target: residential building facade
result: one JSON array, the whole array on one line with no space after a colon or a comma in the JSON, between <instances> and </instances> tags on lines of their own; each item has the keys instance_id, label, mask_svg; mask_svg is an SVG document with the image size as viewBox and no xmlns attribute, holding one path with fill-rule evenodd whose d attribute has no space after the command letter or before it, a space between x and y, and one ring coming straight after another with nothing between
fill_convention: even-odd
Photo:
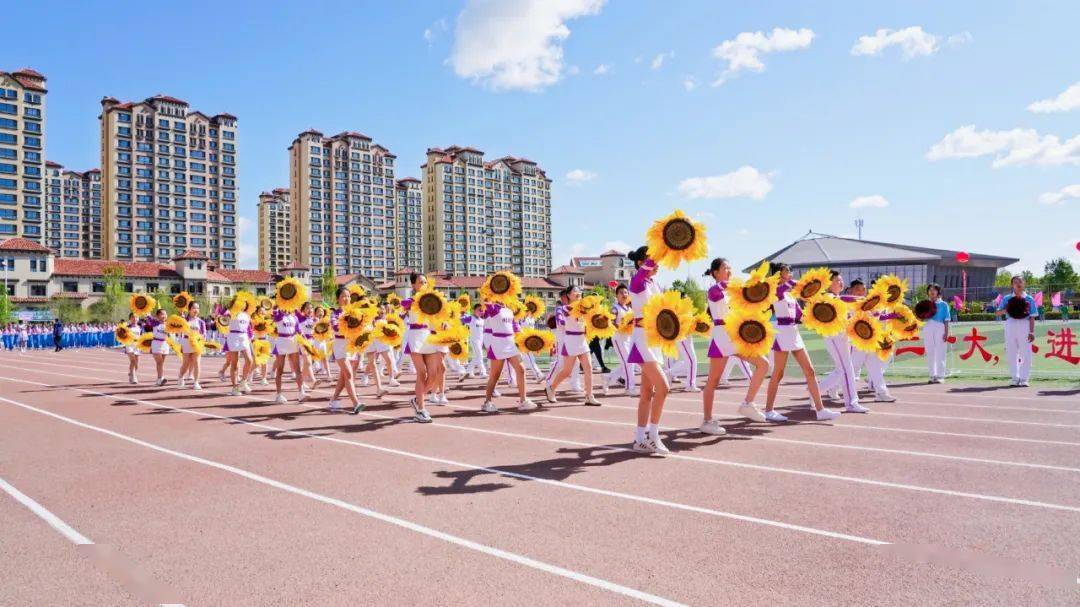
<instances>
[{"instance_id":1,"label":"residential building facade","mask_svg":"<svg viewBox=\"0 0 1080 607\"><path fill-rule=\"evenodd\" d=\"M14 72L0 71L0 238L22 237L40 243L44 238L44 210L43 206L46 132L46 77L35 70L25 68Z\"/></svg>"},{"instance_id":2,"label":"residential building facade","mask_svg":"<svg viewBox=\"0 0 1080 607\"><path fill-rule=\"evenodd\" d=\"M311 267L314 283L319 284L321 275L332 267L335 275L360 275L376 282L390 278L398 266L396 242L396 216L395 155L384 147L374 143L372 138L357 132L344 132L328 137L319 131L309 130L299 134L290 147L290 217L292 224L292 239L290 246L292 262Z\"/></svg>"},{"instance_id":3,"label":"residential building facade","mask_svg":"<svg viewBox=\"0 0 1080 607\"><path fill-rule=\"evenodd\" d=\"M158 95L138 102L123 102L111 97L102 98L101 128L102 214L103 259L119 261L140 261L166 263L188 249L204 252L211 262L223 268L234 268L237 261L237 118L230 114L207 115L190 109L187 102L173 97Z\"/></svg>"},{"instance_id":4,"label":"residential building facade","mask_svg":"<svg viewBox=\"0 0 1080 607\"><path fill-rule=\"evenodd\" d=\"M288 188L277 188L270 192L264 192L259 195L258 208L258 249L259 269L275 273L291 263L290 246L291 237L290 204L290 196Z\"/></svg>"},{"instance_id":5,"label":"residential building facade","mask_svg":"<svg viewBox=\"0 0 1080 607\"><path fill-rule=\"evenodd\" d=\"M408 177L397 181L396 186L396 218L397 222L395 238L397 270L405 268L418 272L424 272L426 267L424 262L423 197L420 179Z\"/></svg>"},{"instance_id":6,"label":"residential building facade","mask_svg":"<svg viewBox=\"0 0 1080 607\"><path fill-rule=\"evenodd\" d=\"M45 199L45 233L44 244L57 252L60 257L71 258L100 259L102 255L102 236L101 232L102 206L101 172L97 169L81 172L66 169L58 163L46 160Z\"/></svg>"},{"instance_id":7,"label":"residential building facade","mask_svg":"<svg viewBox=\"0 0 1080 607\"><path fill-rule=\"evenodd\" d=\"M584 282L591 285L617 283L628 283L634 271L633 263L627 258L625 253L613 249L607 251L596 257L581 256L572 258L570 266L579 269L583 272Z\"/></svg>"},{"instance_id":8,"label":"residential building facade","mask_svg":"<svg viewBox=\"0 0 1080 607\"><path fill-rule=\"evenodd\" d=\"M545 277L551 269L551 181L536 163L527 159L507 156L489 162L484 160L484 153L476 148L453 146L445 149L429 148L423 170L423 182L425 269L455 275L483 276L505 268L525 277Z\"/></svg>"}]
</instances>

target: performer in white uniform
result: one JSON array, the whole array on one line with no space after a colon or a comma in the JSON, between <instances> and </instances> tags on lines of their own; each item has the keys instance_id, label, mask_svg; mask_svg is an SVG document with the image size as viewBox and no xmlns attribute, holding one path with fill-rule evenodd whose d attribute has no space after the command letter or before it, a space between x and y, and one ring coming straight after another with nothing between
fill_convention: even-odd
<instances>
[{"instance_id":1,"label":"performer in white uniform","mask_svg":"<svg viewBox=\"0 0 1080 607\"><path fill-rule=\"evenodd\" d=\"M329 404L331 412L337 412L340 407L338 399L343 390L347 394L353 407L353 413L359 413L364 407L357 397L354 380L354 373L353 364L354 355L349 352L347 340L341 332L339 326L339 320L345 309L350 303L350 294L347 287L341 285L337 292L337 306L330 315L330 322L334 338L332 342L332 353L339 370L337 382Z\"/></svg>"},{"instance_id":2,"label":"performer in white uniform","mask_svg":"<svg viewBox=\"0 0 1080 607\"><path fill-rule=\"evenodd\" d=\"M1034 331L1035 321L1040 314L1033 298L1026 293L1024 279L1020 276L1014 276L1011 281L1012 293L1003 297L996 314L1005 317L1005 354L1012 378L1010 385L1028 388L1032 361L1032 344L1035 338Z\"/></svg>"},{"instance_id":3,"label":"performer in white uniform","mask_svg":"<svg viewBox=\"0 0 1080 607\"><path fill-rule=\"evenodd\" d=\"M164 309L159 308L155 313L153 318L148 321L153 334L153 341L151 342L150 351L154 360L157 374L156 386L163 386L166 382L164 371L165 356L169 353L170 347L167 341L168 335L167 335L165 323L167 315Z\"/></svg>"},{"instance_id":4,"label":"performer in white uniform","mask_svg":"<svg viewBox=\"0 0 1080 607\"><path fill-rule=\"evenodd\" d=\"M637 452L665 454L671 453L659 436L659 423L669 390L668 381L661 367L661 355L658 349L649 348L643 322L643 311L650 298L662 294L654 279L657 269L656 262L648 257L648 246L642 246L628 254L628 258L635 264L635 273L631 279L629 287L634 324L627 363L640 365L641 373L641 387L637 410L635 437L632 449Z\"/></svg>"},{"instance_id":5,"label":"performer in white uniform","mask_svg":"<svg viewBox=\"0 0 1080 607\"><path fill-rule=\"evenodd\" d=\"M201 373L201 355L195 351L189 334L182 334L179 338L183 360L180 370L178 384L182 389L185 385L185 379L189 374L193 380L192 389L198 391L202 389L199 381ZM185 315L190 334L197 334L205 339L206 335L206 324L199 316L200 308L198 302L192 301L189 305Z\"/></svg>"},{"instance_id":6,"label":"performer in white uniform","mask_svg":"<svg viewBox=\"0 0 1080 607\"><path fill-rule=\"evenodd\" d=\"M585 392L584 405L600 406L593 394L593 379L592 366L589 359L589 348L585 333L585 326L582 320L575 318L563 308L558 308L556 312L556 322L563 327L564 340L558 354L562 357L562 368L545 385L545 391L549 402L557 402L555 394L561 382L570 376L575 361L581 365L584 374ZM575 286L571 286L564 289L567 301L571 306L581 298L580 290Z\"/></svg>"},{"instance_id":7,"label":"performer in white uniform","mask_svg":"<svg viewBox=\"0 0 1080 607\"><path fill-rule=\"evenodd\" d=\"M929 374L929 383L943 383L947 372L946 366L949 332L951 317L949 304L941 298L941 286L932 282L927 288L928 297L935 307L934 314L926 321L921 330Z\"/></svg>"},{"instance_id":8,"label":"performer in white uniform","mask_svg":"<svg viewBox=\"0 0 1080 607\"><path fill-rule=\"evenodd\" d=\"M274 367L276 395L275 404L284 404L288 402L282 391L282 382L286 360L288 362L297 386L298 394L297 403L302 402L306 399L307 395L304 385L304 377L301 371L299 345L296 338L300 324L300 319L296 312L285 312L274 308L272 316L276 331L275 344L276 357Z\"/></svg>"},{"instance_id":9,"label":"performer in white uniform","mask_svg":"<svg viewBox=\"0 0 1080 607\"><path fill-rule=\"evenodd\" d=\"M252 392L249 383L253 368L253 357L251 347L251 340L252 332L250 314L245 310L240 310L233 314L233 308L230 306L230 316L228 325L226 365L230 367L230 377L233 388L231 394L235 396ZM244 362L242 373L237 374L239 369L238 362L241 358Z\"/></svg>"},{"instance_id":10,"label":"performer in white uniform","mask_svg":"<svg viewBox=\"0 0 1080 607\"><path fill-rule=\"evenodd\" d=\"M637 391L635 385L635 366L628 361L631 339L631 335L627 335L617 332L611 339L612 345L616 352L620 362L608 375L605 388L609 388L613 384L621 382L629 395L637 397ZM630 306L630 297L627 285L621 284L616 287L615 294L616 300L612 308L615 318L615 326L622 326L629 314L632 320L633 311Z\"/></svg>"},{"instance_id":11,"label":"performer in white uniform","mask_svg":"<svg viewBox=\"0 0 1080 607\"><path fill-rule=\"evenodd\" d=\"M472 308L472 314L462 316L462 323L469 328L469 337L470 359L467 371L468 377L479 378L488 378L488 373L485 360L486 354L483 347L484 325L484 319L480 316L484 306L477 302Z\"/></svg>"},{"instance_id":12,"label":"performer in white uniform","mask_svg":"<svg viewBox=\"0 0 1080 607\"><path fill-rule=\"evenodd\" d=\"M851 353L852 348L846 331L842 331L837 334L823 338L827 351L834 363L834 369L819 385L821 392L828 393L837 388L842 387L844 394L845 411L856 413L868 413L868 409L859 404ZM846 302L856 301L854 297L841 295L844 285L842 276L837 270L832 270L828 294Z\"/></svg>"},{"instance_id":13,"label":"performer in white uniform","mask_svg":"<svg viewBox=\"0 0 1080 607\"><path fill-rule=\"evenodd\" d=\"M135 345L143 331L135 314L133 313L128 315L127 326L133 338L132 344L123 348L129 360L129 384L138 384L138 380L136 374L138 370L138 359L140 351Z\"/></svg>"},{"instance_id":14,"label":"performer in white uniform","mask_svg":"<svg viewBox=\"0 0 1080 607\"><path fill-rule=\"evenodd\" d=\"M505 364L509 363L516 381L519 399L518 410L525 411L536 409L537 405L526 396L525 370L521 363L521 355L513 337L519 330L513 311L501 303L488 303L481 312L484 319L485 329L490 330L485 354L491 363L491 371L487 381L485 401L481 408L483 412L496 413L500 411L493 401L496 384Z\"/></svg>"}]
</instances>

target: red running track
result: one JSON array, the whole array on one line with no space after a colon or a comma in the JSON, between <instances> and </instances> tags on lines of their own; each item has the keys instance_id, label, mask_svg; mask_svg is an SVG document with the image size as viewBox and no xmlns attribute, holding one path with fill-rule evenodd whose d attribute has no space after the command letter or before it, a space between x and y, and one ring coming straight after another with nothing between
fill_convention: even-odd
<instances>
[{"instance_id":1,"label":"red running track","mask_svg":"<svg viewBox=\"0 0 1080 607\"><path fill-rule=\"evenodd\" d=\"M116 351L69 352L5 356L0 374L0 513L7 526L0 538L0 605L139 605L574 604L909 605L1074 605L1080 603L1080 395L1069 389L988 390L951 384L893 386L898 401L828 423L812 422L801 385L784 385L779 405L795 422L781 425L748 423L733 414L744 389L738 384L717 392L717 409L730 433L725 438L699 435L700 394L673 393L662 424L673 457L640 456L629 452L635 403L624 395L605 397L600 408L583 407L573 398L525 415L508 408L498 415L479 413L480 391L475 381L459 384L450 392L451 406L432 407L433 425L412 424L406 386L377 401L358 416L328 413L326 391L317 391L305 404L272 405L272 388L257 386L252 396L232 397L212 378L202 392L150 386L146 359L140 386L126 384L126 361ZM215 376L220 359L205 359L208 377Z\"/></svg>"}]
</instances>

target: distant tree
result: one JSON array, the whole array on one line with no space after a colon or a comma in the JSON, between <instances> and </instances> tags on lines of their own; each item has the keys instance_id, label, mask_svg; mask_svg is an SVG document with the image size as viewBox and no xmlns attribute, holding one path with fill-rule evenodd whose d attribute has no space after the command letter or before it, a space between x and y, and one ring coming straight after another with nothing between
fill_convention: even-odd
<instances>
[{"instance_id":1,"label":"distant tree","mask_svg":"<svg viewBox=\"0 0 1080 607\"><path fill-rule=\"evenodd\" d=\"M172 303L172 296L163 289L159 288L149 294L154 298L157 303L158 307L165 310L167 314L171 315L177 312L176 306Z\"/></svg>"},{"instance_id":2,"label":"distant tree","mask_svg":"<svg viewBox=\"0 0 1080 607\"><path fill-rule=\"evenodd\" d=\"M127 309L127 297L122 280L124 275L122 267L118 266L106 267L103 273L104 291L102 298L90 306L88 318L95 322L112 322L120 319L124 316Z\"/></svg>"},{"instance_id":3,"label":"distant tree","mask_svg":"<svg viewBox=\"0 0 1080 607\"><path fill-rule=\"evenodd\" d=\"M53 312L55 316L65 323L81 322L84 317L83 310L79 302L73 299L65 297L54 296L50 300L50 308Z\"/></svg>"},{"instance_id":4,"label":"distant tree","mask_svg":"<svg viewBox=\"0 0 1080 607\"><path fill-rule=\"evenodd\" d=\"M8 295L6 288L0 288L0 324L6 324L15 321L13 305Z\"/></svg>"},{"instance_id":5,"label":"distant tree","mask_svg":"<svg viewBox=\"0 0 1080 607\"><path fill-rule=\"evenodd\" d=\"M692 301L697 312L703 311L706 307L706 292L697 282L692 279L688 278L684 280L673 280L671 288L681 293Z\"/></svg>"},{"instance_id":6,"label":"distant tree","mask_svg":"<svg viewBox=\"0 0 1080 607\"><path fill-rule=\"evenodd\" d=\"M994 284L995 287L1009 287L1011 283L1012 275L1010 271L1002 269L1003 270L999 270L995 277Z\"/></svg>"},{"instance_id":7,"label":"distant tree","mask_svg":"<svg viewBox=\"0 0 1080 607\"><path fill-rule=\"evenodd\" d=\"M1039 286L1040 282L1039 278L1035 276L1033 272L1029 270L1023 270L1020 275L1024 280L1026 287L1030 288L1031 287Z\"/></svg>"},{"instance_id":8,"label":"distant tree","mask_svg":"<svg viewBox=\"0 0 1080 607\"><path fill-rule=\"evenodd\" d=\"M336 275L334 266L332 263L325 267L321 277L320 276L319 290L322 295L323 302L330 302L334 299L336 290Z\"/></svg>"},{"instance_id":9,"label":"distant tree","mask_svg":"<svg viewBox=\"0 0 1080 607\"><path fill-rule=\"evenodd\" d=\"M1044 267L1044 275L1041 282L1044 287L1053 291L1057 291L1076 290L1080 285L1080 277L1070 262L1064 258L1056 258L1047 262Z\"/></svg>"},{"instance_id":10,"label":"distant tree","mask_svg":"<svg viewBox=\"0 0 1080 607\"><path fill-rule=\"evenodd\" d=\"M613 291L605 284L597 284L583 291L583 296L594 295L600 296L602 300L609 303L613 298Z\"/></svg>"}]
</instances>

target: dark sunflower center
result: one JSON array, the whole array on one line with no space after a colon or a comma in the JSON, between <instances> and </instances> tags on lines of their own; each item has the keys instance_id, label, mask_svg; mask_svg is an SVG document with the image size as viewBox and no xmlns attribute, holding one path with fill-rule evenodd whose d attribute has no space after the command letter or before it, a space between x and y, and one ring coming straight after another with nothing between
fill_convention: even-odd
<instances>
[{"instance_id":1,"label":"dark sunflower center","mask_svg":"<svg viewBox=\"0 0 1080 607\"><path fill-rule=\"evenodd\" d=\"M662 236L665 243L669 248L676 250L684 250L693 245L696 237L696 231L693 225L688 221L684 219L673 219L664 226Z\"/></svg>"},{"instance_id":2,"label":"dark sunflower center","mask_svg":"<svg viewBox=\"0 0 1080 607\"><path fill-rule=\"evenodd\" d=\"M903 329L907 332L913 332L917 330L918 326L916 322L914 322L907 326Z\"/></svg>"},{"instance_id":3,"label":"dark sunflower center","mask_svg":"<svg viewBox=\"0 0 1080 607\"><path fill-rule=\"evenodd\" d=\"M899 286L895 285L890 285L887 289L887 299L888 303L894 303L900 299L902 295L902 290Z\"/></svg>"},{"instance_id":4,"label":"dark sunflower center","mask_svg":"<svg viewBox=\"0 0 1080 607\"><path fill-rule=\"evenodd\" d=\"M536 313L538 309L535 302L530 301L525 304L525 308L527 312L531 315Z\"/></svg>"},{"instance_id":5,"label":"dark sunflower center","mask_svg":"<svg viewBox=\"0 0 1080 607\"><path fill-rule=\"evenodd\" d=\"M869 311L874 309L880 302L881 298L877 295L873 295L866 298L863 302L861 306L861 310L865 311Z\"/></svg>"},{"instance_id":6,"label":"dark sunflower center","mask_svg":"<svg viewBox=\"0 0 1080 607\"><path fill-rule=\"evenodd\" d=\"M740 324L738 331L740 338L744 341L751 344L756 344L762 341L766 338L767 333L763 323L756 320L747 320Z\"/></svg>"},{"instance_id":7,"label":"dark sunflower center","mask_svg":"<svg viewBox=\"0 0 1080 607\"><path fill-rule=\"evenodd\" d=\"M805 284L800 292L800 297L805 300L811 298L819 292L823 286L823 283L819 280L815 279Z\"/></svg>"},{"instance_id":8,"label":"dark sunflower center","mask_svg":"<svg viewBox=\"0 0 1080 607\"><path fill-rule=\"evenodd\" d=\"M425 294L420 297L418 301L418 306L421 311L429 315L434 315L440 313L442 309L442 302L436 295L430 294Z\"/></svg>"},{"instance_id":9,"label":"dark sunflower center","mask_svg":"<svg viewBox=\"0 0 1080 607\"><path fill-rule=\"evenodd\" d=\"M679 336L681 328L679 317L673 311L664 309L657 314L656 321L656 331L666 340L674 340Z\"/></svg>"},{"instance_id":10,"label":"dark sunflower center","mask_svg":"<svg viewBox=\"0 0 1080 607\"><path fill-rule=\"evenodd\" d=\"M829 323L834 321L837 317L837 311L831 304L824 302L818 302L813 305L811 312L814 318L821 323Z\"/></svg>"},{"instance_id":11,"label":"dark sunflower center","mask_svg":"<svg viewBox=\"0 0 1080 607\"><path fill-rule=\"evenodd\" d=\"M142 296L136 296L135 303L137 308L145 308L148 304L146 298Z\"/></svg>"},{"instance_id":12,"label":"dark sunflower center","mask_svg":"<svg viewBox=\"0 0 1080 607\"><path fill-rule=\"evenodd\" d=\"M855 322L854 329L855 334L860 338L864 340L868 340L874 336L874 331L869 322L862 320Z\"/></svg>"},{"instance_id":13,"label":"dark sunflower center","mask_svg":"<svg viewBox=\"0 0 1080 607\"><path fill-rule=\"evenodd\" d=\"M750 303L759 303L766 300L769 296L770 290L768 283L760 282L753 285L745 287L742 290L743 297Z\"/></svg>"},{"instance_id":14,"label":"dark sunflower center","mask_svg":"<svg viewBox=\"0 0 1080 607\"><path fill-rule=\"evenodd\" d=\"M449 352L454 355L460 355L463 351L462 347L460 343L452 343L449 348Z\"/></svg>"},{"instance_id":15,"label":"dark sunflower center","mask_svg":"<svg viewBox=\"0 0 1080 607\"><path fill-rule=\"evenodd\" d=\"M590 322L593 327L601 330L606 329L610 326L609 319L605 316L601 315L598 315L591 317Z\"/></svg>"},{"instance_id":16,"label":"dark sunflower center","mask_svg":"<svg viewBox=\"0 0 1080 607\"><path fill-rule=\"evenodd\" d=\"M879 344L879 348L883 350L890 350L893 346L893 341L887 337L880 340Z\"/></svg>"},{"instance_id":17,"label":"dark sunflower center","mask_svg":"<svg viewBox=\"0 0 1080 607\"><path fill-rule=\"evenodd\" d=\"M524 344L527 350L531 352L538 352L542 350L544 346L544 341L541 337L534 335L528 337L524 340Z\"/></svg>"},{"instance_id":18,"label":"dark sunflower center","mask_svg":"<svg viewBox=\"0 0 1080 607\"><path fill-rule=\"evenodd\" d=\"M354 316L345 316L346 324L349 329L353 329L357 328L361 325L359 317Z\"/></svg>"},{"instance_id":19,"label":"dark sunflower center","mask_svg":"<svg viewBox=\"0 0 1080 607\"><path fill-rule=\"evenodd\" d=\"M509 291L511 287L511 283L508 277L500 274L492 277L490 281L490 288L493 293L500 295Z\"/></svg>"},{"instance_id":20,"label":"dark sunflower center","mask_svg":"<svg viewBox=\"0 0 1080 607\"><path fill-rule=\"evenodd\" d=\"M290 300L297 296L297 290L294 284L284 284L279 291L279 295L286 300Z\"/></svg>"},{"instance_id":21,"label":"dark sunflower center","mask_svg":"<svg viewBox=\"0 0 1080 607\"><path fill-rule=\"evenodd\" d=\"M355 292L351 292L349 296L350 302L351 303L356 303L360 301L363 297L363 296Z\"/></svg>"},{"instance_id":22,"label":"dark sunflower center","mask_svg":"<svg viewBox=\"0 0 1080 607\"><path fill-rule=\"evenodd\" d=\"M695 327L695 331L701 333L706 332L710 330L710 325L703 321L697 321Z\"/></svg>"}]
</instances>

